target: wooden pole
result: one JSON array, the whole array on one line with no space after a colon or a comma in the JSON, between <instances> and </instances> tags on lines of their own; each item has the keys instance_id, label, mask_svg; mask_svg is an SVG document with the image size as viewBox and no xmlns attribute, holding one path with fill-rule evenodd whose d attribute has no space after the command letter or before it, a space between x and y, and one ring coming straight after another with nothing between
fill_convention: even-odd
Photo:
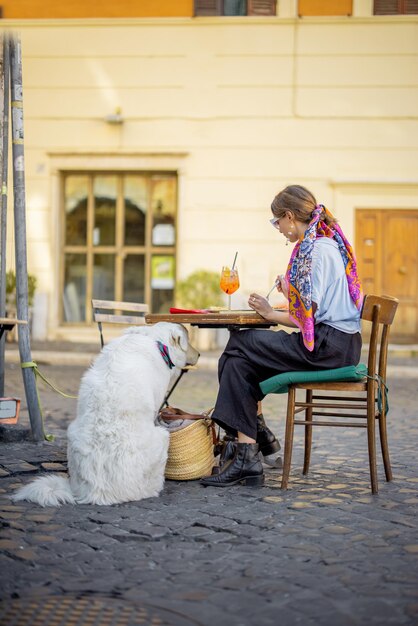
<instances>
[{"instance_id":1,"label":"wooden pole","mask_svg":"<svg viewBox=\"0 0 418 626\"><path fill-rule=\"evenodd\" d=\"M26 234L25 178L24 159L23 91L22 76L22 61L20 37L13 35L10 39L10 67L12 126L13 185L15 234L16 278L17 319L29 320ZM22 369L23 379L28 407L33 439L39 441L44 439L43 423L37 396L35 371L33 367ZM32 362L30 343L30 324L19 326L18 338L21 363Z\"/></svg>"},{"instance_id":2,"label":"wooden pole","mask_svg":"<svg viewBox=\"0 0 418 626\"><path fill-rule=\"evenodd\" d=\"M0 318L6 316L6 253L7 231L7 190L8 158L9 124L9 59L8 36L5 32L1 44L2 55L1 74L1 92L0 99L1 113L0 117L1 121L2 140L0 145L1 155L1 186L0 231ZM4 396L5 364L5 347L6 333L0 339L0 397Z\"/></svg>"}]
</instances>

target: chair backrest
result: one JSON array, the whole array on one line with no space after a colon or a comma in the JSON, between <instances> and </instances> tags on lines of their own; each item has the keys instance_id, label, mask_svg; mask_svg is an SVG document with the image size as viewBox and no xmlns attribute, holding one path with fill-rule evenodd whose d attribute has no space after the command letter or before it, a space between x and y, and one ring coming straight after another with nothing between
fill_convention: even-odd
<instances>
[{"instance_id":1,"label":"chair backrest","mask_svg":"<svg viewBox=\"0 0 418 626\"><path fill-rule=\"evenodd\" d=\"M141 325L145 324L145 315L149 310L148 305L143 303L137 303L118 301L100 300L92 299L93 319L98 325L102 348L104 344L102 323L120 324L127 325Z\"/></svg>"},{"instance_id":2,"label":"chair backrest","mask_svg":"<svg viewBox=\"0 0 418 626\"><path fill-rule=\"evenodd\" d=\"M384 380L386 380L387 356L390 327L393 321L399 302L395 297L388 296L365 295L361 314L361 318L372 323L369 345L368 366L369 373L374 374L376 367L377 358L379 358L378 374ZM381 333L379 332L382 325Z\"/></svg>"}]
</instances>

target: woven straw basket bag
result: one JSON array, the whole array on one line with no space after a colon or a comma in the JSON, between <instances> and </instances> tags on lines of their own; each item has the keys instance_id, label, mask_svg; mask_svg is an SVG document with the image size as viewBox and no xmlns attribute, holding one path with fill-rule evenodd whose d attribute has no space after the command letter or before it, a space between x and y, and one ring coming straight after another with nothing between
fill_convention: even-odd
<instances>
[{"instance_id":1,"label":"woven straw basket bag","mask_svg":"<svg viewBox=\"0 0 418 626\"><path fill-rule=\"evenodd\" d=\"M177 409L168 408L176 411L176 418L193 419L193 423L179 430L170 433L170 438L167 463L165 470L165 478L172 480L195 480L211 474L212 468L215 462L214 457L214 428L212 420L206 414L202 415L193 415L185 413ZM167 413L161 412L164 419L167 417Z\"/></svg>"}]
</instances>

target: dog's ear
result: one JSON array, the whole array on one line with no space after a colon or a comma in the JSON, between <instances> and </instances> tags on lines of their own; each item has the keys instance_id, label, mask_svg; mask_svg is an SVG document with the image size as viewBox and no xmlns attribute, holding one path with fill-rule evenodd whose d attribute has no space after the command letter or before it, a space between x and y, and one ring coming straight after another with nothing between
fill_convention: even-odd
<instances>
[{"instance_id":1,"label":"dog's ear","mask_svg":"<svg viewBox=\"0 0 418 626\"><path fill-rule=\"evenodd\" d=\"M172 330L171 337L173 344L179 346L182 351L186 352L188 348L188 334L186 329L180 324L175 324Z\"/></svg>"}]
</instances>

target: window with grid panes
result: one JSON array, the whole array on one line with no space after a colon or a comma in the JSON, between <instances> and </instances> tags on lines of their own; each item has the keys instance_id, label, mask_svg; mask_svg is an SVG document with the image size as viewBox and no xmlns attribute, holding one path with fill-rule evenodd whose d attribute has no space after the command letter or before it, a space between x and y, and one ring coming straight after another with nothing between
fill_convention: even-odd
<instances>
[{"instance_id":1,"label":"window with grid panes","mask_svg":"<svg viewBox=\"0 0 418 626\"><path fill-rule=\"evenodd\" d=\"M174 298L176 250L177 177L175 173L168 172L155 173L69 172L62 175L63 218L62 239L62 321L69 323L87 323L91 321L91 311L90 302L92 298L148 303L152 312L168 312Z\"/></svg>"},{"instance_id":2,"label":"window with grid panes","mask_svg":"<svg viewBox=\"0 0 418 626\"><path fill-rule=\"evenodd\" d=\"M194 0L194 12L195 16L240 16L244 15L263 16L272 16L276 15L276 0Z\"/></svg>"},{"instance_id":3,"label":"window with grid panes","mask_svg":"<svg viewBox=\"0 0 418 626\"><path fill-rule=\"evenodd\" d=\"M385 15L408 14L418 14L418 0L374 0L374 15Z\"/></svg>"}]
</instances>

